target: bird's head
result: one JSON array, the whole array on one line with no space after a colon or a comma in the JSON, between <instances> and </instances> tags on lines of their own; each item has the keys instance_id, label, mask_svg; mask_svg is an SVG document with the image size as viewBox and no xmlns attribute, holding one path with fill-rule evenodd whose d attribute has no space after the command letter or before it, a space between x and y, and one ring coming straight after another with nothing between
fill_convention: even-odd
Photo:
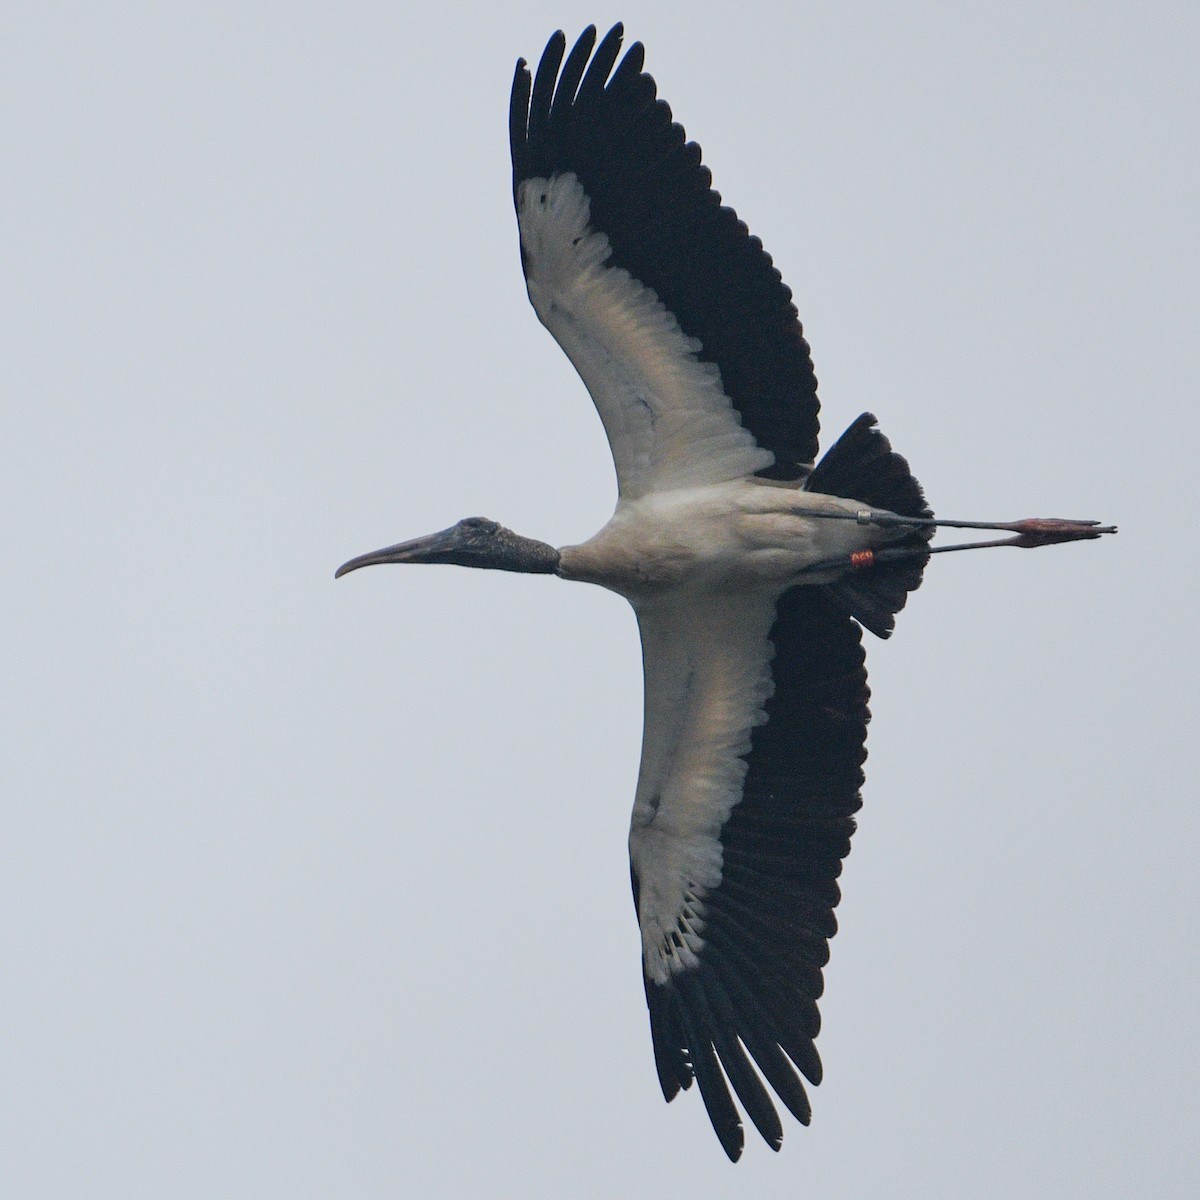
<instances>
[{"instance_id":1,"label":"bird's head","mask_svg":"<svg viewBox=\"0 0 1200 1200\"><path fill-rule=\"evenodd\" d=\"M345 562L335 573L335 578L362 567L388 563L439 563L529 573L553 573L558 566L559 554L555 548L536 540L520 536L495 521L481 517L469 517L445 530L364 554Z\"/></svg>"}]
</instances>

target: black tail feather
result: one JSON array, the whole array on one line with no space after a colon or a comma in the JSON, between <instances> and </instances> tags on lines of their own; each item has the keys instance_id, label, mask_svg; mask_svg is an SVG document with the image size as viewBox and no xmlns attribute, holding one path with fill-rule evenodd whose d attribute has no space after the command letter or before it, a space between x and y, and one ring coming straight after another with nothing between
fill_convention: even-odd
<instances>
[{"instance_id":1,"label":"black tail feather","mask_svg":"<svg viewBox=\"0 0 1200 1200\"><path fill-rule=\"evenodd\" d=\"M857 418L836 443L825 454L804 482L805 490L861 501L865 506L907 516L928 518L933 516L919 483L914 477L905 458L892 450L889 440L878 430L875 416L866 413ZM875 635L886 639L895 627L894 615L904 607L908 594L919 586L928 557L928 553L910 560L862 568L825 587L836 603ZM933 529L906 534L891 545L921 550L926 546Z\"/></svg>"},{"instance_id":2,"label":"black tail feather","mask_svg":"<svg viewBox=\"0 0 1200 1200\"><path fill-rule=\"evenodd\" d=\"M867 506L913 517L933 517L921 487L913 475L905 458L893 451L888 439L877 427L877 419L873 414L865 413L856 419L817 464L804 483L805 490L861 501Z\"/></svg>"}]
</instances>

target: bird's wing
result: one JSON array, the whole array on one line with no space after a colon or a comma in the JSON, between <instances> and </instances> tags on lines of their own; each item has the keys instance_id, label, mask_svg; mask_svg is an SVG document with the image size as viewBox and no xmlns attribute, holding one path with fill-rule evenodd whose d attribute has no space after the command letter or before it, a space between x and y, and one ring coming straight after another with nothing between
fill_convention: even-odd
<instances>
[{"instance_id":1,"label":"bird's wing","mask_svg":"<svg viewBox=\"0 0 1200 1200\"><path fill-rule=\"evenodd\" d=\"M799 1072L815 1085L822 1071L813 1041L820 1026L817 1005L840 893L837 881L860 803L868 695L859 628L816 587L795 587L780 597L710 598L659 608L639 608L645 672L646 712L642 760L630 836L632 878L642 937L645 984L658 1077L668 1101L695 1077L715 1130L731 1160L742 1148L741 1120L724 1080L728 1080L753 1123L775 1149L782 1140L781 1123L762 1079L802 1123L811 1113Z\"/></svg>"},{"instance_id":2,"label":"bird's wing","mask_svg":"<svg viewBox=\"0 0 1200 1200\"><path fill-rule=\"evenodd\" d=\"M533 79L523 59L518 63L511 96L510 131L515 199L528 292L537 314L563 348L587 385L608 434L622 497L737 478L755 472L778 478L802 478L816 457L818 432L816 379L791 294L760 243L711 187L711 174L645 72L641 43L633 44L614 72L623 32L617 24L595 49L595 28L586 29L564 62L565 40L560 31L550 40Z\"/></svg>"}]
</instances>

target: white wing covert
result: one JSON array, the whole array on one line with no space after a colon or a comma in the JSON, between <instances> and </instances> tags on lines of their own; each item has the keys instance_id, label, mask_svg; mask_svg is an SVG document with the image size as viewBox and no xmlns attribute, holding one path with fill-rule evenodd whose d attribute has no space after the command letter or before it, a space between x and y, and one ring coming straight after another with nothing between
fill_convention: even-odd
<instances>
[{"instance_id":1,"label":"white wing covert","mask_svg":"<svg viewBox=\"0 0 1200 1200\"><path fill-rule=\"evenodd\" d=\"M771 466L775 456L755 443L725 395L717 366L699 360L700 341L688 337L652 290L612 263L609 238L591 227L589 201L576 175L568 173L550 179L528 178L517 187L517 210L530 299L538 315L571 360L591 394L608 436L622 498L633 499L651 492L728 481Z\"/></svg>"}]
</instances>

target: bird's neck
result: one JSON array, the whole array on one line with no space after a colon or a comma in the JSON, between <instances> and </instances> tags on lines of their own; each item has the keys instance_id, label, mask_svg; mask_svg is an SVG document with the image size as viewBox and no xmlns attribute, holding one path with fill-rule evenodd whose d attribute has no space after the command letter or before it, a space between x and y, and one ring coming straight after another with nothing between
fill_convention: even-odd
<instances>
[{"instance_id":1,"label":"bird's neck","mask_svg":"<svg viewBox=\"0 0 1200 1200\"><path fill-rule=\"evenodd\" d=\"M558 570L560 558L559 550L546 543L504 530L502 536L494 540L487 553L465 565L522 573L553 574Z\"/></svg>"}]
</instances>

